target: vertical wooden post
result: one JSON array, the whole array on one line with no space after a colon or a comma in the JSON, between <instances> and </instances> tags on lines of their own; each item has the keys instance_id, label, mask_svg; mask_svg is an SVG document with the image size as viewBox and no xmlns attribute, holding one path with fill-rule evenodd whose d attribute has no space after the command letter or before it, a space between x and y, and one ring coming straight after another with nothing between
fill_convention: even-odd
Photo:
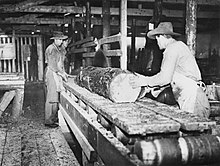
<instances>
[{"instance_id":1,"label":"vertical wooden post","mask_svg":"<svg viewBox=\"0 0 220 166\"><path fill-rule=\"evenodd\" d=\"M12 115L11 115L13 119L16 119L14 120L18 119L18 118L22 113L23 115L22 107L23 109L23 102L24 94L24 90L22 87L21 89L17 89L16 92L13 102L12 113Z\"/></svg>"},{"instance_id":2,"label":"vertical wooden post","mask_svg":"<svg viewBox=\"0 0 220 166\"><path fill-rule=\"evenodd\" d=\"M16 63L17 69L16 67L16 72L20 72L20 63L19 61L20 57L19 59L20 55L20 50L21 48L19 46L19 38L17 37L15 37L16 51Z\"/></svg>"},{"instance_id":3,"label":"vertical wooden post","mask_svg":"<svg viewBox=\"0 0 220 166\"><path fill-rule=\"evenodd\" d=\"M189 47L193 55L195 56L196 52L196 31L197 25L196 27L197 23L197 0L187 0L186 3L186 28L185 30L186 34L187 44Z\"/></svg>"},{"instance_id":4,"label":"vertical wooden post","mask_svg":"<svg viewBox=\"0 0 220 166\"><path fill-rule=\"evenodd\" d=\"M135 64L136 64L135 62L136 48L136 41L135 43L136 39L136 19L133 18L132 21L132 29L131 44L131 52L130 61L132 69L133 72L136 67Z\"/></svg>"},{"instance_id":5,"label":"vertical wooden post","mask_svg":"<svg viewBox=\"0 0 220 166\"><path fill-rule=\"evenodd\" d=\"M3 72L6 72L7 68L6 67L6 60L3 60Z\"/></svg>"},{"instance_id":6,"label":"vertical wooden post","mask_svg":"<svg viewBox=\"0 0 220 166\"><path fill-rule=\"evenodd\" d=\"M42 37L40 36L38 37L37 38L37 47L38 61L38 79L41 81L43 81L43 50Z\"/></svg>"},{"instance_id":7,"label":"vertical wooden post","mask_svg":"<svg viewBox=\"0 0 220 166\"><path fill-rule=\"evenodd\" d=\"M75 31L74 32L75 22L75 18L74 16L71 20L71 22L68 28L68 32L72 38L72 42L75 42L76 38ZM75 63L74 58L75 60L75 55L71 55L70 57L69 55L69 66L70 64L69 69L69 73L67 74L71 74L72 71L75 67Z\"/></svg>"},{"instance_id":8,"label":"vertical wooden post","mask_svg":"<svg viewBox=\"0 0 220 166\"><path fill-rule=\"evenodd\" d=\"M15 62L16 54L16 49L15 36L15 30L13 30L12 37L12 42L14 46L14 50L15 56L13 60L12 58L12 72L16 72Z\"/></svg>"},{"instance_id":9,"label":"vertical wooden post","mask_svg":"<svg viewBox=\"0 0 220 166\"><path fill-rule=\"evenodd\" d=\"M4 71L2 69L2 62L0 58L0 72ZM0 52L0 54L1 54L1 53Z\"/></svg>"},{"instance_id":10,"label":"vertical wooden post","mask_svg":"<svg viewBox=\"0 0 220 166\"><path fill-rule=\"evenodd\" d=\"M155 0L154 7L153 17L155 22L155 26L156 28L161 20L162 14L162 0Z\"/></svg>"},{"instance_id":11,"label":"vertical wooden post","mask_svg":"<svg viewBox=\"0 0 220 166\"><path fill-rule=\"evenodd\" d=\"M20 55L21 49L20 42L20 38L18 37L16 37L16 42L17 40L16 44L17 52L16 51L17 57L16 55L17 61L16 59L17 65L17 72L21 72L21 68L20 59Z\"/></svg>"},{"instance_id":12,"label":"vertical wooden post","mask_svg":"<svg viewBox=\"0 0 220 166\"><path fill-rule=\"evenodd\" d=\"M22 45L23 45L22 38L23 37L18 37L19 41L18 47L21 47L19 49L21 50L19 51L21 54L21 65L22 69L21 67L22 70L19 71L22 72L24 74L25 73L24 69L25 71L24 67L25 69L24 64L24 58L23 53L21 49ZM20 56L19 54L18 56ZM20 63L20 62L19 61L19 63Z\"/></svg>"},{"instance_id":13,"label":"vertical wooden post","mask_svg":"<svg viewBox=\"0 0 220 166\"><path fill-rule=\"evenodd\" d=\"M90 37L91 35L91 7L90 2L91 1L87 0L86 5L86 28L87 32L86 33L86 37ZM92 64L92 58L88 57L83 59L85 59L85 66L91 66ZM91 50L87 51L90 52L90 51Z\"/></svg>"},{"instance_id":14,"label":"vertical wooden post","mask_svg":"<svg viewBox=\"0 0 220 166\"><path fill-rule=\"evenodd\" d=\"M102 0L103 7L102 8L102 13L103 17L102 21L103 27L103 37L107 37L111 35L110 28L110 1L108 0ZM104 51L109 50L110 46L109 44L105 44L104 43L103 48ZM111 57L106 58L108 59L108 63L111 67Z\"/></svg>"},{"instance_id":15,"label":"vertical wooden post","mask_svg":"<svg viewBox=\"0 0 220 166\"><path fill-rule=\"evenodd\" d=\"M108 0L102 0L103 8L102 6L102 10L103 20L102 18L103 26L103 37L107 37L110 36L110 1ZM108 50L108 45L104 44L103 47L104 50Z\"/></svg>"},{"instance_id":16,"label":"vertical wooden post","mask_svg":"<svg viewBox=\"0 0 220 166\"><path fill-rule=\"evenodd\" d=\"M7 68L6 65L6 61L3 57L3 72L6 72ZM3 44L7 43L5 41L5 37L3 37Z\"/></svg>"},{"instance_id":17,"label":"vertical wooden post","mask_svg":"<svg viewBox=\"0 0 220 166\"><path fill-rule=\"evenodd\" d=\"M87 0L86 5L86 23L87 37L91 36L91 8L89 0Z\"/></svg>"},{"instance_id":18,"label":"vertical wooden post","mask_svg":"<svg viewBox=\"0 0 220 166\"><path fill-rule=\"evenodd\" d=\"M120 30L122 38L121 43L122 56L120 58L120 65L121 69L126 70L127 68L127 0L121 0L120 13Z\"/></svg>"},{"instance_id":19,"label":"vertical wooden post","mask_svg":"<svg viewBox=\"0 0 220 166\"><path fill-rule=\"evenodd\" d=\"M29 60L27 56L25 60L26 70L26 80L29 81L29 74L30 76L29 71ZM23 46L28 45L27 42L27 37L23 37L23 43L25 45ZM24 50L23 49L23 51L24 51ZM23 54L24 56L24 53Z\"/></svg>"}]
</instances>

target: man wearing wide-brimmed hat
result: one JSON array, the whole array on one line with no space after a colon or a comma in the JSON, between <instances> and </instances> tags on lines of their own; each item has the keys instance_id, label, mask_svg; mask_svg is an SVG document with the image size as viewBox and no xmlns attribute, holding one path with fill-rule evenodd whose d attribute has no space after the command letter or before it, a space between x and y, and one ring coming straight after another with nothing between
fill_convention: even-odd
<instances>
[{"instance_id":1,"label":"man wearing wide-brimmed hat","mask_svg":"<svg viewBox=\"0 0 220 166\"><path fill-rule=\"evenodd\" d=\"M58 127L58 111L59 93L63 90L63 86L62 81L67 81L67 75L64 70L63 65L63 50L62 46L63 40L67 39L68 37L69 36L65 36L62 32L58 31L54 31L53 35L50 39L54 40L54 42L47 47L45 53L45 60L47 64L47 66L45 70L45 78L46 92L45 113L45 126L52 127Z\"/></svg>"},{"instance_id":2,"label":"man wearing wide-brimmed hat","mask_svg":"<svg viewBox=\"0 0 220 166\"><path fill-rule=\"evenodd\" d=\"M149 87L162 87L170 83L174 97L178 104L181 110L197 114L198 116L205 117L209 117L210 111L210 107L207 96L201 87L199 86L201 81L201 74L195 58L186 44L181 41L177 41L177 40L173 38L181 35L173 31L173 27L171 22L161 22L158 27L147 33L147 36L151 39L156 39L158 45L161 50L164 50L163 54L163 58L160 70L160 72L153 76L147 77L148 76L139 75L136 77L131 78L130 83L133 87Z\"/></svg>"}]
</instances>

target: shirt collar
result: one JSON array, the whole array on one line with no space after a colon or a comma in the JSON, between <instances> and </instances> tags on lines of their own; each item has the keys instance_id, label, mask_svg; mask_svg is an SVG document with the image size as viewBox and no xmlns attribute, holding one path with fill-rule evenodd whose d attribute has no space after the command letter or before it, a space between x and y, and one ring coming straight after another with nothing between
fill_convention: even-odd
<instances>
[{"instance_id":1,"label":"shirt collar","mask_svg":"<svg viewBox=\"0 0 220 166\"><path fill-rule=\"evenodd\" d=\"M167 43L166 48L170 45L174 43L175 41L176 43L176 40L172 38L170 38Z\"/></svg>"},{"instance_id":2,"label":"shirt collar","mask_svg":"<svg viewBox=\"0 0 220 166\"><path fill-rule=\"evenodd\" d=\"M61 47L58 47L54 42L53 45L58 51L61 51Z\"/></svg>"}]
</instances>

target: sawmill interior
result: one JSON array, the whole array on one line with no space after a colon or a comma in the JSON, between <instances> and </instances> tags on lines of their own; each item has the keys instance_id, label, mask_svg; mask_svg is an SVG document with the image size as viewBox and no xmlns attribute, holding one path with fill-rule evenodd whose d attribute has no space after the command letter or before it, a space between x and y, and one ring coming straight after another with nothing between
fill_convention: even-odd
<instances>
[{"instance_id":1,"label":"sawmill interior","mask_svg":"<svg viewBox=\"0 0 220 166\"><path fill-rule=\"evenodd\" d=\"M36 165L101 166L176 166L182 165L220 166L220 25L220 0L0 0L0 92L1 96L0 105L0 165L4 166L11 165ZM172 104L165 104L145 95L145 87L132 88L130 84L130 77L136 77L140 74L144 76L151 77L160 72L163 58L163 51L159 49L157 35L155 40L149 38L148 34L157 28L163 23L171 22L173 26L173 31L179 34L175 39L186 44L198 65L208 101L210 106L210 115L206 117L200 117L193 113L182 111L176 101ZM46 50L53 42L55 32L62 32L68 40L64 64L64 69L68 79L61 83L63 89L59 92L58 109L59 125L56 129L44 125L46 95L45 89L48 59Z\"/></svg>"}]
</instances>

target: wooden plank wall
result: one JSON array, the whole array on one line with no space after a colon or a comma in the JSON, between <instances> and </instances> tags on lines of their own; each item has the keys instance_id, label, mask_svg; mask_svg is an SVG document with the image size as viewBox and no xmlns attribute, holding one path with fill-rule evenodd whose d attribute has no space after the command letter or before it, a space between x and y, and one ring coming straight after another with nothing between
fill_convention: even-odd
<instances>
[{"instance_id":1,"label":"wooden plank wall","mask_svg":"<svg viewBox=\"0 0 220 166\"><path fill-rule=\"evenodd\" d=\"M17 72L19 72L24 73L24 74L26 81L39 81L43 80L43 60L42 56L43 56L42 44L42 40L41 36L35 35L18 35L20 36L15 36L16 59L16 68Z\"/></svg>"},{"instance_id":2,"label":"wooden plank wall","mask_svg":"<svg viewBox=\"0 0 220 166\"><path fill-rule=\"evenodd\" d=\"M0 60L1 58L0 67L0 72L15 72L15 57L14 42L14 38L11 36L4 35L0 35Z\"/></svg>"}]
</instances>

